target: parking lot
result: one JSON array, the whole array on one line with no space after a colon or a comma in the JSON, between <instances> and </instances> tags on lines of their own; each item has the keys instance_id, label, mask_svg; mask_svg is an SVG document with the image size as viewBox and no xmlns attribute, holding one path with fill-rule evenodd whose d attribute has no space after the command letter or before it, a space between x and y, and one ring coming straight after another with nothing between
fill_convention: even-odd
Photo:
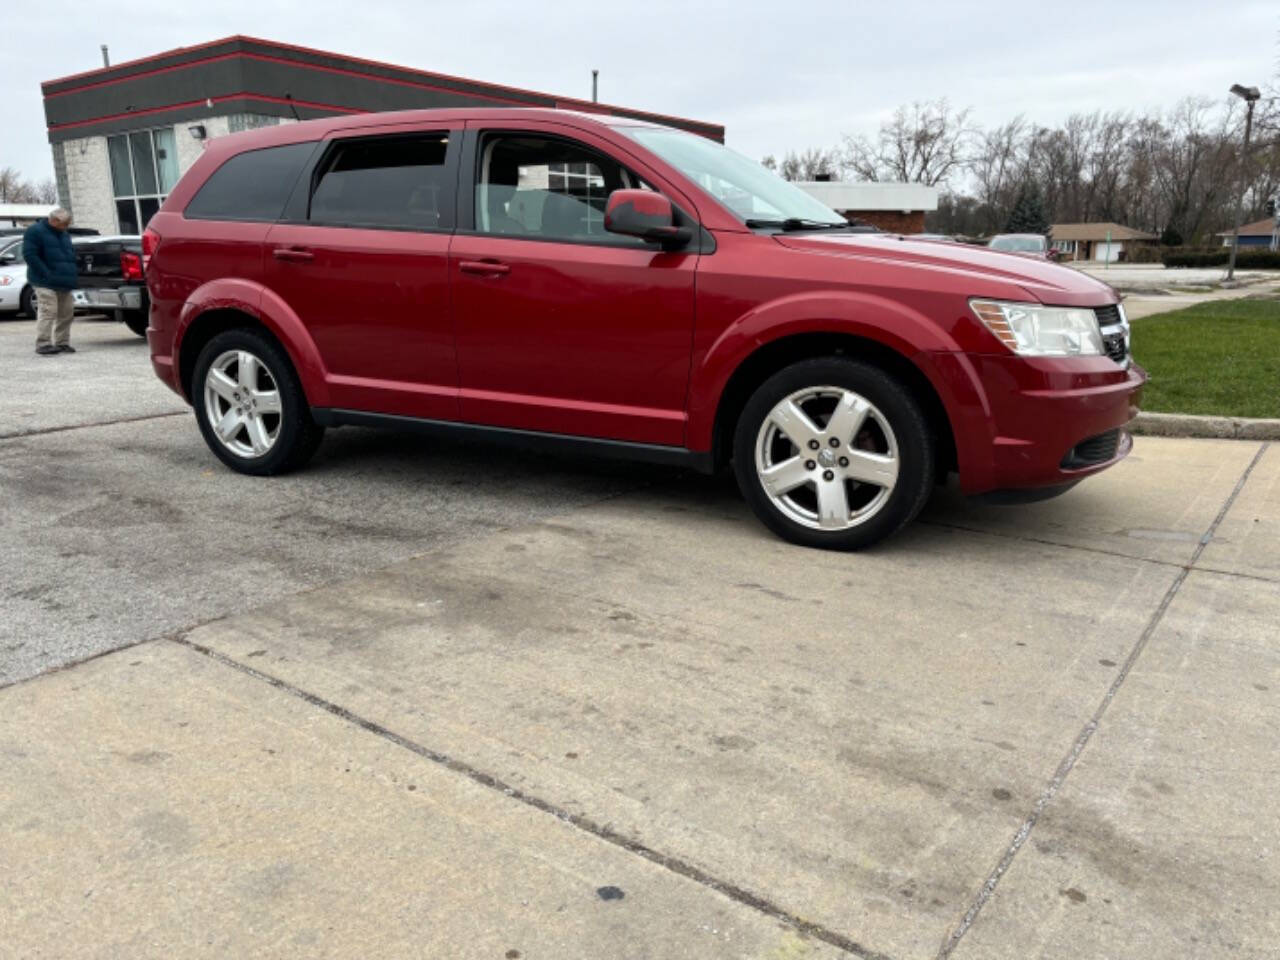
<instances>
[{"instance_id":1,"label":"parking lot","mask_svg":"<svg viewBox=\"0 0 1280 960\"><path fill-rule=\"evenodd\" d=\"M730 482L660 468L550 457L352 429L331 432L308 470L272 481L233 475L209 454L186 407L151 375L145 343L119 324L78 319L73 356L34 357L32 321L0 321L0 869L5 889L0 956L736 957L1021 958L1275 956L1280 935L1280 448L1255 442L1139 438L1129 460L1056 500L1012 509L981 506L941 489L919 521L884 546L853 556L806 551L774 539L752 517Z\"/></svg>"}]
</instances>

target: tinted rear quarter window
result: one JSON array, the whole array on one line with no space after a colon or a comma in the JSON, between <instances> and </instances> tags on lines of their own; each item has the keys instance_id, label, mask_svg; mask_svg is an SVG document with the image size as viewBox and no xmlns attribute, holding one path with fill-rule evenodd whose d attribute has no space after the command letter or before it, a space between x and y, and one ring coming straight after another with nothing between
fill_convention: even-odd
<instances>
[{"instance_id":1,"label":"tinted rear quarter window","mask_svg":"<svg viewBox=\"0 0 1280 960\"><path fill-rule=\"evenodd\" d=\"M213 173L189 203L185 211L186 218L272 222L280 217L293 186L316 146L315 141L249 151L233 156Z\"/></svg>"},{"instance_id":2,"label":"tinted rear quarter window","mask_svg":"<svg viewBox=\"0 0 1280 960\"><path fill-rule=\"evenodd\" d=\"M453 177L447 164L449 133L443 132L361 139L337 143L324 163L311 200L309 219L313 222L341 226L385 228L407 230L433 230L451 227L453 200Z\"/></svg>"}]
</instances>

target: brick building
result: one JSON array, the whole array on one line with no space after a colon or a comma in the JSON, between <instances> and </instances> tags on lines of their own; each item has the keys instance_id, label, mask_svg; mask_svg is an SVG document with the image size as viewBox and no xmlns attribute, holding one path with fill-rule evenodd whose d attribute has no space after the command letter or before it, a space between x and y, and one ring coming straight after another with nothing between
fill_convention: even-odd
<instances>
[{"instance_id":1,"label":"brick building","mask_svg":"<svg viewBox=\"0 0 1280 960\"><path fill-rule=\"evenodd\" d=\"M503 86L270 41L234 36L42 83L42 92L60 202L74 213L77 225L111 233L138 233L180 177L199 156L203 140L263 125L352 113L438 107L495 106L557 107L638 118L688 130L724 142L724 126Z\"/></svg>"},{"instance_id":2,"label":"brick building","mask_svg":"<svg viewBox=\"0 0 1280 960\"><path fill-rule=\"evenodd\" d=\"M796 184L812 196L848 218L864 221L888 232L909 234L924 232L925 213L938 209L938 188L916 183L815 181L804 181Z\"/></svg>"}]
</instances>

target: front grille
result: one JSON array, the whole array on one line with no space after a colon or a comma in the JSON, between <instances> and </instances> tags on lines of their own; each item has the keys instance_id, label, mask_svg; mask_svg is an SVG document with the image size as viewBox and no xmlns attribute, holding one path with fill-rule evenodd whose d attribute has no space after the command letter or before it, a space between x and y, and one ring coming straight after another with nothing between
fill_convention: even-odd
<instances>
[{"instance_id":1,"label":"front grille","mask_svg":"<svg viewBox=\"0 0 1280 960\"><path fill-rule=\"evenodd\" d=\"M1121 430L1117 428L1084 440L1068 451L1061 462L1062 469L1080 469L1107 462L1115 457L1119 447L1121 438Z\"/></svg>"},{"instance_id":2,"label":"front grille","mask_svg":"<svg viewBox=\"0 0 1280 960\"><path fill-rule=\"evenodd\" d=\"M1122 314L1118 305L1113 304L1094 309L1102 337L1104 349L1107 356L1118 364L1126 365L1129 358L1129 327Z\"/></svg>"}]
</instances>

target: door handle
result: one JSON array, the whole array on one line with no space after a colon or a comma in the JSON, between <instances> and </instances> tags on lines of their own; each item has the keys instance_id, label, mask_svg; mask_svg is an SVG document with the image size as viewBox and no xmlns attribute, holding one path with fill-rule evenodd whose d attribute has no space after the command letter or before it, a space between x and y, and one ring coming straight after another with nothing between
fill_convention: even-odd
<instances>
[{"instance_id":1,"label":"door handle","mask_svg":"<svg viewBox=\"0 0 1280 960\"><path fill-rule=\"evenodd\" d=\"M314 254L306 249L278 247L272 250L272 256L279 260L293 262L308 262L314 259Z\"/></svg>"},{"instance_id":2,"label":"door handle","mask_svg":"<svg viewBox=\"0 0 1280 960\"><path fill-rule=\"evenodd\" d=\"M497 276L507 274L511 271L509 265L495 261L480 261L464 260L459 262L459 268L461 272L486 276Z\"/></svg>"}]
</instances>

